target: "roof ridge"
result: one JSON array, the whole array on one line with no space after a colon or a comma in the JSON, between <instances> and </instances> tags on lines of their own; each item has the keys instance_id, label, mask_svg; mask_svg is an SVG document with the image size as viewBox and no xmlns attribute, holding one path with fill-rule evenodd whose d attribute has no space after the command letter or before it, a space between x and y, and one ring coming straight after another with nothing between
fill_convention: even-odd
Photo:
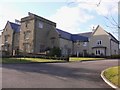
<instances>
[{"instance_id":1,"label":"roof ridge","mask_svg":"<svg viewBox=\"0 0 120 90\"><path fill-rule=\"evenodd\" d=\"M21 25L10 21L7 22L14 24L15 24L20 26Z\"/></svg>"},{"instance_id":2,"label":"roof ridge","mask_svg":"<svg viewBox=\"0 0 120 90\"><path fill-rule=\"evenodd\" d=\"M88 37L77 34L71 34L74 35L83 37L88 38Z\"/></svg>"},{"instance_id":3,"label":"roof ridge","mask_svg":"<svg viewBox=\"0 0 120 90\"><path fill-rule=\"evenodd\" d=\"M56 29L61 31L72 35L72 34L66 31L56 28Z\"/></svg>"},{"instance_id":4,"label":"roof ridge","mask_svg":"<svg viewBox=\"0 0 120 90\"><path fill-rule=\"evenodd\" d=\"M93 32L91 31L92 32L88 32L78 33L80 34L91 33Z\"/></svg>"}]
</instances>

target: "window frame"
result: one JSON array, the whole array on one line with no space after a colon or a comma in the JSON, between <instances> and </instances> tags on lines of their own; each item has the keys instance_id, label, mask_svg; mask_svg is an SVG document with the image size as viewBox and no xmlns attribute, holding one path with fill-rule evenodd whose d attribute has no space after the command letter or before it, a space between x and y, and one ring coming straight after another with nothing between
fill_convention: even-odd
<instances>
[{"instance_id":1,"label":"window frame","mask_svg":"<svg viewBox=\"0 0 120 90\"><path fill-rule=\"evenodd\" d=\"M102 45L102 40L97 40L97 45Z\"/></svg>"},{"instance_id":2,"label":"window frame","mask_svg":"<svg viewBox=\"0 0 120 90\"><path fill-rule=\"evenodd\" d=\"M30 39L29 35L30 37L30 31L26 31L25 33L24 31L24 40L29 40Z\"/></svg>"},{"instance_id":3,"label":"window frame","mask_svg":"<svg viewBox=\"0 0 120 90\"><path fill-rule=\"evenodd\" d=\"M87 42L83 42L83 46L86 47L87 46Z\"/></svg>"}]
</instances>

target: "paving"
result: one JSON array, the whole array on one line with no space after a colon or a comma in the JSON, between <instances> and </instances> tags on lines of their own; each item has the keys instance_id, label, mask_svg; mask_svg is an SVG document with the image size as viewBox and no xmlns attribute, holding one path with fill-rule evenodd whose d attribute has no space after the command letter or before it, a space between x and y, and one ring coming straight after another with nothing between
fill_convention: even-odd
<instances>
[{"instance_id":1,"label":"paving","mask_svg":"<svg viewBox=\"0 0 120 90\"><path fill-rule=\"evenodd\" d=\"M5 64L1 65L2 71L2 88L111 88L110 86L105 83L102 79L100 75L102 70L103 70L109 67L118 65L118 59L106 59L108 60L94 61L79 62L63 63L38 63L20 64Z\"/></svg>"}]
</instances>

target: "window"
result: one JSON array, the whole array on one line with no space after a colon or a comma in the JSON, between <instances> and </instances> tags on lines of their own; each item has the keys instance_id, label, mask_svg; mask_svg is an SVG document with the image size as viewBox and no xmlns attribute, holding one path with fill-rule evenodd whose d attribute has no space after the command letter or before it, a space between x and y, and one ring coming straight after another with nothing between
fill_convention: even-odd
<instances>
[{"instance_id":1,"label":"window","mask_svg":"<svg viewBox=\"0 0 120 90\"><path fill-rule=\"evenodd\" d=\"M38 25L39 28L43 28L43 22L39 22Z\"/></svg>"},{"instance_id":2,"label":"window","mask_svg":"<svg viewBox=\"0 0 120 90\"><path fill-rule=\"evenodd\" d=\"M8 42L8 35L3 36L5 37L5 42Z\"/></svg>"},{"instance_id":3,"label":"window","mask_svg":"<svg viewBox=\"0 0 120 90\"><path fill-rule=\"evenodd\" d=\"M4 48L6 52L8 49L8 48L5 44Z\"/></svg>"},{"instance_id":4,"label":"window","mask_svg":"<svg viewBox=\"0 0 120 90\"><path fill-rule=\"evenodd\" d=\"M25 23L26 29L28 27L28 23Z\"/></svg>"},{"instance_id":5,"label":"window","mask_svg":"<svg viewBox=\"0 0 120 90\"><path fill-rule=\"evenodd\" d=\"M25 33L24 31L24 38L25 40L29 39L30 33L30 31L26 31Z\"/></svg>"},{"instance_id":6,"label":"window","mask_svg":"<svg viewBox=\"0 0 120 90\"><path fill-rule=\"evenodd\" d=\"M25 23L25 27L28 28L29 21L26 21Z\"/></svg>"},{"instance_id":7,"label":"window","mask_svg":"<svg viewBox=\"0 0 120 90\"><path fill-rule=\"evenodd\" d=\"M7 28L4 30L7 31Z\"/></svg>"},{"instance_id":8,"label":"window","mask_svg":"<svg viewBox=\"0 0 120 90\"><path fill-rule=\"evenodd\" d=\"M77 45L80 45L80 41L78 39L76 42Z\"/></svg>"},{"instance_id":9,"label":"window","mask_svg":"<svg viewBox=\"0 0 120 90\"><path fill-rule=\"evenodd\" d=\"M96 55L100 55L101 54L101 50L96 50Z\"/></svg>"},{"instance_id":10,"label":"window","mask_svg":"<svg viewBox=\"0 0 120 90\"><path fill-rule=\"evenodd\" d=\"M24 43L24 48L25 52L30 52L30 44L26 43Z\"/></svg>"},{"instance_id":11,"label":"window","mask_svg":"<svg viewBox=\"0 0 120 90\"><path fill-rule=\"evenodd\" d=\"M101 51L99 49L98 52L99 56L101 53Z\"/></svg>"},{"instance_id":12,"label":"window","mask_svg":"<svg viewBox=\"0 0 120 90\"><path fill-rule=\"evenodd\" d=\"M40 44L40 52L44 52L45 46L46 45Z\"/></svg>"},{"instance_id":13,"label":"window","mask_svg":"<svg viewBox=\"0 0 120 90\"><path fill-rule=\"evenodd\" d=\"M83 42L83 46L87 46L87 42Z\"/></svg>"},{"instance_id":14,"label":"window","mask_svg":"<svg viewBox=\"0 0 120 90\"><path fill-rule=\"evenodd\" d=\"M98 40L97 43L97 45L101 45L102 44L102 40Z\"/></svg>"}]
</instances>

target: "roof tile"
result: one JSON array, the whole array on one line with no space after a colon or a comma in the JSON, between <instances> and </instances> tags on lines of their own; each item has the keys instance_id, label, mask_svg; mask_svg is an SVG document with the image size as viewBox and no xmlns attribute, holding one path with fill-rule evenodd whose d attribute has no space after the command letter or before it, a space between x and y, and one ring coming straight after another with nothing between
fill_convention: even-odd
<instances>
[{"instance_id":1,"label":"roof tile","mask_svg":"<svg viewBox=\"0 0 120 90\"><path fill-rule=\"evenodd\" d=\"M12 28L15 32L20 32L20 25L12 22L9 22Z\"/></svg>"},{"instance_id":2,"label":"roof tile","mask_svg":"<svg viewBox=\"0 0 120 90\"><path fill-rule=\"evenodd\" d=\"M60 35L60 37L68 40L74 41L74 42L78 40L81 41L88 41L88 37L83 36L76 34L71 34L62 30L58 29L56 29L56 32L57 30Z\"/></svg>"}]
</instances>

